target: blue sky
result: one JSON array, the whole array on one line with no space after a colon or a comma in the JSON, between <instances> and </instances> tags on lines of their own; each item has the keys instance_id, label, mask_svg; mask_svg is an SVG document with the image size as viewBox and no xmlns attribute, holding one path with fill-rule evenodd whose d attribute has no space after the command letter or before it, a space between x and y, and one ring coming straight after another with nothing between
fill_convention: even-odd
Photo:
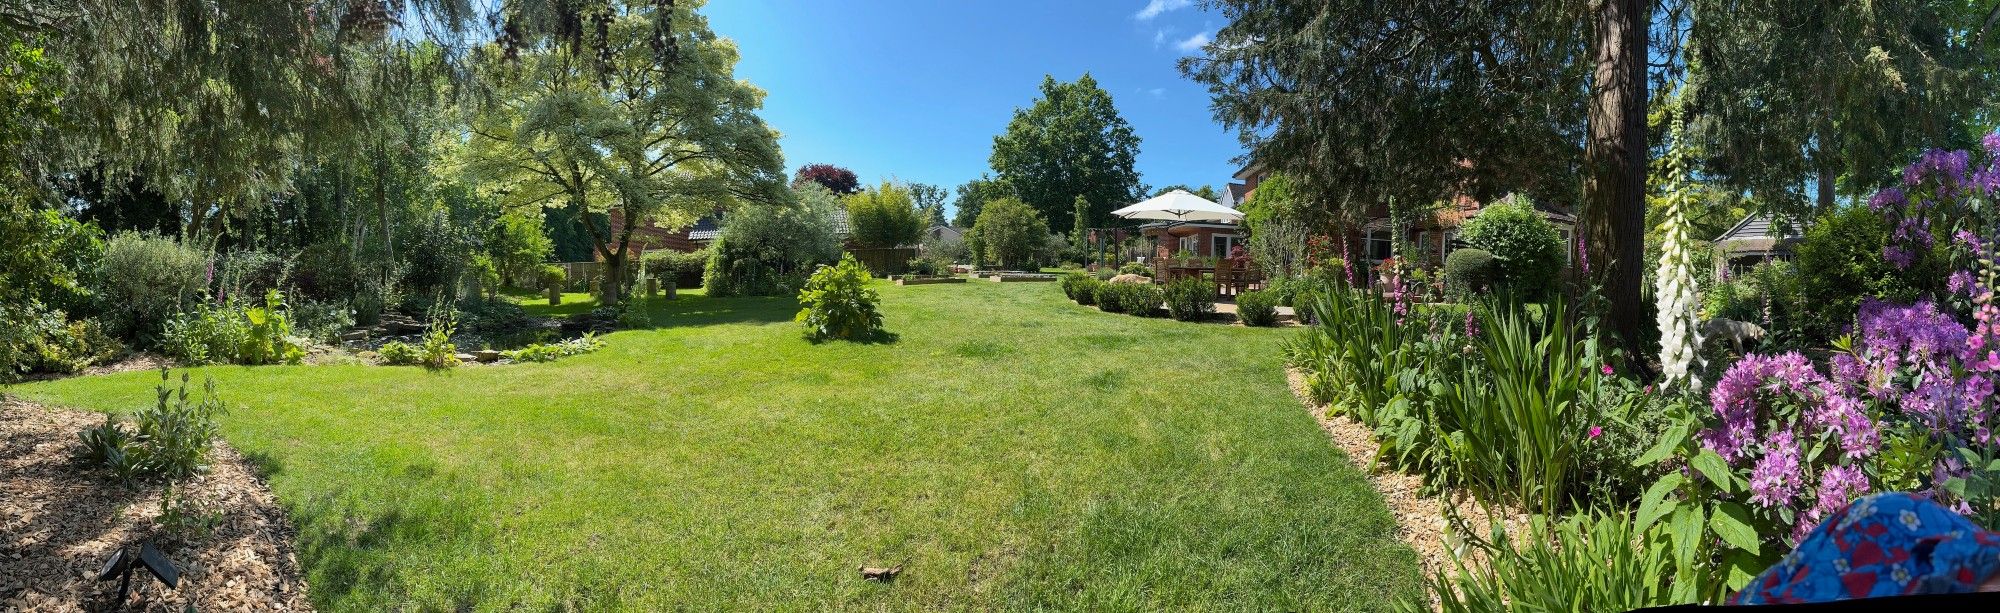
<instances>
[{"instance_id":1,"label":"blue sky","mask_svg":"<svg viewBox=\"0 0 2000 613\"><path fill-rule=\"evenodd\" d=\"M1230 160L1244 151L1234 135L1212 120L1206 90L1181 76L1174 63L1222 26L1219 15L1203 12L1189 0L1126 0L918 1L712 0L703 10L717 34L736 40L743 55L736 74L768 91L764 118L780 132L788 171L807 163L834 163L854 170L866 184L892 178L954 187L987 171L992 138L1003 131L1015 108L1030 105L1045 73L1067 82L1089 71L1113 97L1117 108L1142 139L1138 165L1143 182L1155 187L1178 183L1221 186L1236 169Z\"/></svg>"}]
</instances>

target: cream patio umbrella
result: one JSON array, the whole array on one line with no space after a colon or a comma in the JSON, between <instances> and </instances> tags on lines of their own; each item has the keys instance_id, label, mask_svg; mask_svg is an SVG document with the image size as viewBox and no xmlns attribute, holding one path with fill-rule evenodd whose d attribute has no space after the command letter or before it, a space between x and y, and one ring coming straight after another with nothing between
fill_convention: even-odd
<instances>
[{"instance_id":1,"label":"cream patio umbrella","mask_svg":"<svg viewBox=\"0 0 2000 613\"><path fill-rule=\"evenodd\" d=\"M1111 214L1120 218L1180 222L1239 222L1245 216L1240 211L1208 200L1183 190L1177 189L1115 211Z\"/></svg>"}]
</instances>

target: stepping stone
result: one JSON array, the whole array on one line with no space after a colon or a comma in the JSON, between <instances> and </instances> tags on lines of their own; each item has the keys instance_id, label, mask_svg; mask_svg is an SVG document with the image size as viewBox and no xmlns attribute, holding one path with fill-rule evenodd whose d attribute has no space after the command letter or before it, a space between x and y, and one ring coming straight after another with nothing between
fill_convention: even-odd
<instances>
[{"instance_id":1,"label":"stepping stone","mask_svg":"<svg viewBox=\"0 0 2000 613\"><path fill-rule=\"evenodd\" d=\"M497 362L501 357L501 352L493 350L480 350L472 353L477 362L486 363Z\"/></svg>"}]
</instances>

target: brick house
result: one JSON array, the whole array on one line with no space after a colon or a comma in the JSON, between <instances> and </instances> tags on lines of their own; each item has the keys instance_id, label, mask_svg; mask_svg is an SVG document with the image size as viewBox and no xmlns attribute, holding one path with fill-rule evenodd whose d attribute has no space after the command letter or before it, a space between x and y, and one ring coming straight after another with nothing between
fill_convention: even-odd
<instances>
[{"instance_id":1,"label":"brick house","mask_svg":"<svg viewBox=\"0 0 2000 613\"><path fill-rule=\"evenodd\" d=\"M719 233L722 212L718 210L713 214L702 217L688 227L676 229L665 228L650 223L641 225L633 229L630 257L635 260L646 251L661 249L685 252L697 251L711 243ZM609 214L610 237L616 238L624 231L625 223L622 211L614 209Z\"/></svg>"},{"instance_id":2,"label":"brick house","mask_svg":"<svg viewBox=\"0 0 2000 613\"><path fill-rule=\"evenodd\" d=\"M1478 214L1485 204L1465 195L1459 195L1427 219L1415 220L1406 230L1405 238L1420 251L1407 256L1426 266L1439 266L1451 251L1462 245L1457 242L1458 227ZM1395 230L1386 203L1369 208L1367 212L1368 221L1345 234L1350 248L1372 263L1379 263L1391 257L1394 249ZM1258 185L1270 172L1260 164L1253 162L1232 176L1239 181L1225 185L1223 205L1235 207L1252 198ZM1573 237L1576 219L1573 214L1560 208L1537 203L1537 210L1558 229L1565 247L1565 254L1574 253ZM1234 233L1218 228L1196 235L1196 244L1211 242L1210 246L1236 243L1242 240L1240 230ZM1199 237L1218 237L1203 241Z\"/></svg>"}]
</instances>

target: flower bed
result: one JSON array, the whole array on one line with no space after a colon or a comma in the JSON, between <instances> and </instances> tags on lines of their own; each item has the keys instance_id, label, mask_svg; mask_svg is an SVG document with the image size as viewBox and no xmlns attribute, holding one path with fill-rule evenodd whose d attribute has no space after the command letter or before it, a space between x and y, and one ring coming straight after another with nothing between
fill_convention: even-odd
<instances>
[{"instance_id":1,"label":"flower bed","mask_svg":"<svg viewBox=\"0 0 2000 613\"><path fill-rule=\"evenodd\" d=\"M966 283L967 279L959 277L947 277L943 276L931 277L912 275L900 275L895 278L895 283L900 286L909 285L926 285L933 284Z\"/></svg>"},{"instance_id":2,"label":"flower bed","mask_svg":"<svg viewBox=\"0 0 2000 613\"><path fill-rule=\"evenodd\" d=\"M1445 610L1477 610L1502 604L1595 610L1722 600L1770 566L1827 518L1869 492L1906 491L1930 498L1989 528L2000 524L2000 445L1995 442L1995 384L2000 375L2000 254L1992 247L2000 216L1989 204L2000 192L2000 136L1985 138L1984 164L1967 152L1931 152L1905 170L1902 186L1882 191L1869 204L1891 228L1879 256L1922 296L1913 302L1861 301L1847 335L1816 346L1700 361L1691 315L1695 306L1685 249L1669 247L1662 262L1662 319L1667 380L1643 382L1618 368L1633 359L1599 345L1590 293L1533 307L1491 300L1456 308L1413 303L1394 270L1380 290L1320 286L1299 299L1316 323L1289 348L1289 360L1303 370L1311 393L1372 430L1384 462L1419 475L1431 489L1459 491L1536 512L1522 539L1475 539L1471 546L1488 564L1456 563L1431 581L1432 598ZM1780 329L1780 339L1816 338ZM1672 210L1669 225L1685 222Z\"/></svg>"}]
</instances>

